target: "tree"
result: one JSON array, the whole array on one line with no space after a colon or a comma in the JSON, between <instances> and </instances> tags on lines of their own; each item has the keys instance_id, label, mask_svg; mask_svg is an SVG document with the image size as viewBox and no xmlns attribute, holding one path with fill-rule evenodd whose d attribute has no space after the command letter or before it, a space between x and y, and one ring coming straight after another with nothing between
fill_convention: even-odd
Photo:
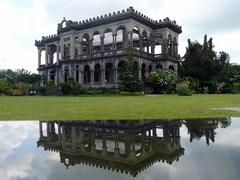
<instances>
[{"instance_id":1,"label":"tree","mask_svg":"<svg viewBox=\"0 0 240 180\"><path fill-rule=\"evenodd\" d=\"M177 80L177 76L173 71L169 70L163 70L159 69L155 71L154 71L149 74L147 79L150 84L153 88L155 93L160 93L162 91L167 91L175 88L172 87L175 87Z\"/></svg>"},{"instance_id":2,"label":"tree","mask_svg":"<svg viewBox=\"0 0 240 180\"><path fill-rule=\"evenodd\" d=\"M138 67L134 60L132 52L132 46L130 45L128 45L128 55L126 59L123 64L122 69L119 71L123 72L121 73L120 82L119 84L121 89L125 91L132 92L130 93L138 92L142 91L142 86L139 77Z\"/></svg>"},{"instance_id":3,"label":"tree","mask_svg":"<svg viewBox=\"0 0 240 180\"><path fill-rule=\"evenodd\" d=\"M182 62L181 73L180 71L181 76L190 77L199 81L201 89L205 86L208 86L208 83L213 80L216 79L221 69L219 65L219 61L218 59L215 51L213 51L213 44L212 39L211 37L208 41L206 36L205 34L203 45L197 42L193 42L189 40L188 41L188 46L186 50L186 52L184 56L184 60Z\"/></svg>"}]
</instances>

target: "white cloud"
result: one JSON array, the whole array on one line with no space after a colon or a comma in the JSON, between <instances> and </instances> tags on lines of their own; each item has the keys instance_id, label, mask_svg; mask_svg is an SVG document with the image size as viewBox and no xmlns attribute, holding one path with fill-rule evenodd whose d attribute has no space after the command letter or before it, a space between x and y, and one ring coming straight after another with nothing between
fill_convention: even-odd
<instances>
[{"instance_id":1,"label":"white cloud","mask_svg":"<svg viewBox=\"0 0 240 180\"><path fill-rule=\"evenodd\" d=\"M0 154L1 152L0 161L0 165L2 164L7 157L13 153L15 149L19 147L26 138L31 134L36 136L39 135L35 133L39 130L38 129L37 122L33 123L34 122L1 122L0 127Z\"/></svg>"}]
</instances>

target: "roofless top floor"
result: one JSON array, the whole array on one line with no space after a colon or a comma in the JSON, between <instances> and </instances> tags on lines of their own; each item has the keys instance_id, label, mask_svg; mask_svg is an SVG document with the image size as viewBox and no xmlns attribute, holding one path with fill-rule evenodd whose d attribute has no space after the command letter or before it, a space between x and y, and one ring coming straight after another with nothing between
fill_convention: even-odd
<instances>
[{"instance_id":1,"label":"roofless top floor","mask_svg":"<svg viewBox=\"0 0 240 180\"><path fill-rule=\"evenodd\" d=\"M99 34L103 38L106 32L111 32L113 36L118 34L118 30L123 29L129 34L136 32L138 33L140 37L144 37L152 41L156 37L161 37L161 39L167 39L169 35L177 39L178 35L182 32L181 27L177 25L175 21L171 21L168 17L163 20L155 21L142 14L131 7L126 10L119 11L114 13L94 18L91 18L87 20L78 22L71 21L64 18L62 22L58 24L57 35L53 35L45 37L42 37L41 41L36 41L35 44L38 47L44 47L49 44L55 43L59 43L59 42L63 43L69 40L73 42L76 38L80 41L84 40L84 36L88 35L90 41L94 38L94 35Z\"/></svg>"}]
</instances>

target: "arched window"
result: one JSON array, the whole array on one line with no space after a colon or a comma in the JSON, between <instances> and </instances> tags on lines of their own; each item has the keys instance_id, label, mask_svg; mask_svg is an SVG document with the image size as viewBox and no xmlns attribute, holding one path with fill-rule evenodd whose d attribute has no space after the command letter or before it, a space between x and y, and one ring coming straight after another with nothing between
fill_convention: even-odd
<instances>
[{"instance_id":1,"label":"arched window","mask_svg":"<svg viewBox=\"0 0 240 180\"><path fill-rule=\"evenodd\" d=\"M94 82L100 82L101 80L101 68L99 64L96 64L94 67Z\"/></svg>"},{"instance_id":2,"label":"arched window","mask_svg":"<svg viewBox=\"0 0 240 180\"><path fill-rule=\"evenodd\" d=\"M156 67L156 69L163 69L162 66L163 65L158 64Z\"/></svg>"},{"instance_id":3,"label":"arched window","mask_svg":"<svg viewBox=\"0 0 240 180\"><path fill-rule=\"evenodd\" d=\"M152 65L149 65L148 72L151 73L152 71Z\"/></svg>"},{"instance_id":4,"label":"arched window","mask_svg":"<svg viewBox=\"0 0 240 180\"><path fill-rule=\"evenodd\" d=\"M95 53L96 52L100 52L101 50L101 42L100 33L97 31L95 31L93 35L93 52Z\"/></svg>"},{"instance_id":5,"label":"arched window","mask_svg":"<svg viewBox=\"0 0 240 180\"><path fill-rule=\"evenodd\" d=\"M113 49L113 34L111 29L106 29L104 33L104 51L108 51Z\"/></svg>"},{"instance_id":6,"label":"arched window","mask_svg":"<svg viewBox=\"0 0 240 180\"><path fill-rule=\"evenodd\" d=\"M132 41L134 50L135 49L140 50L140 36L139 29L136 27L134 27L133 30Z\"/></svg>"},{"instance_id":7,"label":"arched window","mask_svg":"<svg viewBox=\"0 0 240 180\"><path fill-rule=\"evenodd\" d=\"M175 69L173 65L170 65L169 68L169 70L175 71Z\"/></svg>"},{"instance_id":8,"label":"arched window","mask_svg":"<svg viewBox=\"0 0 240 180\"><path fill-rule=\"evenodd\" d=\"M66 28L66 20L62 22L62 28Z\"/></svg>"},{"instance_id":9,"label":"arched window","mask_svg":"<svg viewBox=\"0 0 240 180\"><path fill-rule=\"evenodd\" d=\"M113 66L111 63L107 63L106 65L105 76L106 82L111 82L115 79L112 78L114 77Z\"/></svg>"},{"instance_id":10,"label":"arched window","mask_svg":"<svg viewBox=\"0 0 240 180\"><path fill-rule=\"evenodd\" d=\"M118 80L122 80L124 71L125 61L122 61L118 63Z\"/></svg>"},{"instance_id":11,"label":"arched window","mask_svg":"<svg viewBox=\"0 0 240 180\"><path fill-rule=\"evenodd\" d=\"M40 65L44 65L45 63L45 56L46 50L42 50L41 53L41 60Z\"/></svg>"},{"instance_id":12,"label":"arched window","mask_svg":"<svg viewBox=\"0 0 240 180\"><path fill-rule=\"evenodd\" d=\"M117 34L116 39L116 49L119 50L124 48L126 43L127 39L126 27L125 26L121 26L117 28L116 33Z\"/></svg>"},{"instance_id":13,"label":"arched window","mask_svg":"<svg viewBox=\"0 0 240 180\"><path fill-rule=\"evenodd\" d=\"M162 34L157 34L155 37L154 43L155 47L154 50L154 54L162 54L163 53L162 50L163 41L162 38Z\"/></svg>"},{"instance_id":14,"label":"arched window","mask_svg":"<svg viewBox=\"0 0 240 180\"><path fill-rule=\"evenodd\" d=\"M85 65L84 68L84 81L85 83L90 82L90 75L91 77L90 72L90 67L87 65Z\"/></svg>"}]
</instances>

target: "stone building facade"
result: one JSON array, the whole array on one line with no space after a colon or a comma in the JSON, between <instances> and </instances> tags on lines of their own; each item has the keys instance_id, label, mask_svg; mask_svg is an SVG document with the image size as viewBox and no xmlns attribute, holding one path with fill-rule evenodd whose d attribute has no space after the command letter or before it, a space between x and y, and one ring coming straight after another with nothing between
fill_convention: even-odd
<instances>
[{"instance_id":1,"label":"stone building facade","mask_svg":"<svg viewBox=\"0 0 240 180\"><path fill-rule=\"evenodd\" d=\"M121 66L127 55L127 47L130 43L133 48L133 56L139 70L139 76L141 80L145 79L149 73L155 69L170 69L177 72L178 40L178 35L182 32L181 27L177 25L175 21L171 21L168 17L163 20L155 21L130 7L126 10L116 12L102 16L78 22L71 21L64 18L62 22L58 24L57 34L44 37L39 41L35 41L35 44L38 49L38 68L39 74L45 76L48 81L51 80L57 84L61 82L66 82L71 76L78 83L85 87L92 88L117 88L119 79Z\"/></svg>"}]
</instances>

